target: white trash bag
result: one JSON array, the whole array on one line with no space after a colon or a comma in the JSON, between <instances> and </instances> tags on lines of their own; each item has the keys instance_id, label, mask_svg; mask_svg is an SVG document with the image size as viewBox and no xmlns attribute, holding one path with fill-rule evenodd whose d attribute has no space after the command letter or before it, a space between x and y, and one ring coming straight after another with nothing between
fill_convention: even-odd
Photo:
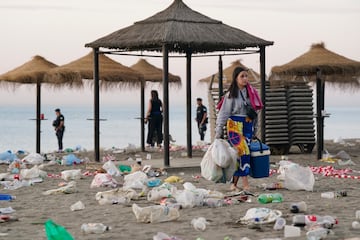
<instances>
[{"instance_id":1,"label":"white trash bag","mask_svg":"<svg viewBox=\"0 0 360 240\"><path fill-rule=\"evenodd\" d=\"M215 164L222 168L227 168L237 157L237 153L235 149L229 144L227 140L221 139L215 139L213 143L212 144L213 146L211 150L212 156L212 158Z\"/></svg>"},{"instance_id":2,"label":"white trash bag","mask_svg":"<svg viewBox=\"0 0 360 240\"><path fill-rule=\"evenodd\" d=\"M212 150L214 145L212 143L203 157L200 165L201 167L201 175L207 180L211 181L215 181L215 182L221 179L223 175L222 170L219 166L216 165L213 159Z\"/></svg>"},{"instance_id":3,"label":"white trash bag","mask_svg":"<svg viewBox=\"0 0 360 240\"><path fill-rule=\"evenodd\" d=\"M313 173L310 168L311 167L305 167L298 165L285 169L285 172L284 187L288 189L289 190L300 190L313 191L313 187L315 182L315 178Z\"/></svg>"}]
</instances>

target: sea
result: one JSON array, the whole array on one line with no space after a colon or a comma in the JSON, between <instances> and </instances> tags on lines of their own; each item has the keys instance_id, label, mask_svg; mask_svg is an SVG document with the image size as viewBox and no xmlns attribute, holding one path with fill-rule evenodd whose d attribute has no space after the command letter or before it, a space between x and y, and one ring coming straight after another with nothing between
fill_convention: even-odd
<instances>
[{"instance_id":1,"label":"sea","mask_svg":"<svg viewBox=\"0 0 360 240\"><path fill-rule=\"evenodd\" d=\"M141 138L140 109L139 105L114 106L112 105L100 105L100 118L103 119L100 123L100 147L105 149L116 148L125 148L130 145L141 146ZM21 150L29 152L36 152L36 120L35 122L36 108L32 105L13 105L11 106L0 106L0 153L8 150L15 151ZM61 110L65 118L64 148L80 148L88 150L94 150L94 135L93 106L70 106L63 106ZM328 107L325 111L331 115L325 119L324 139L334 139L360 138L360 108L354 107ZM51 152L57 150L57 141L52 123L55 118L54 106L46 106L41 106L41 111L44 115L45 119L41 121L41 152ZM182 106L177 106L169 108L169 123L170 133L176 141L174 144L186 146L187 127L186 124L186 105ZM195 120L196 108L192 107L192 142L194 146L200 140ZM206 132L205 142L210 142L210 133ZM145 125L145 139L147 132L147 125Z\"/></svg>"}]
</instances>

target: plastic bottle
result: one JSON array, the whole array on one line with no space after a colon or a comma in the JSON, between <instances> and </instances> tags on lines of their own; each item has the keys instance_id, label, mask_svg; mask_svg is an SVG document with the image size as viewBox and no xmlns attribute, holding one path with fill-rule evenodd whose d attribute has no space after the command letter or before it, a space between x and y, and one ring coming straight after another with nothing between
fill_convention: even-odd
<instances>
[{"instance_id":1,"label":"plastic bottle","mask_svg":"<svg viewBox=\"0 0 360 240\"><path fill-rule=\"evenodd\" d=\"M290 207L290 211L293 213L306 212L307 210L307 206L305 202L303 201L299 201L301 202L291 203Z\"/></svg>"},{"instance_id":2,"label":"plastic bottle","mask_svg":"<svg viewBox=\"0 0 360 240\"><path fill-rule=\"evenodd\" d=\"M81 231L84 233L88 234L92 233L97 234L104 233L106 231L110 230L110 227L107 226L101 223L85 223L81 225Z\"/></svg>"},{"instance_id":3,"label":"plastic bottle","mask_svg":"<svg viewBox=\"0 0 360 240\"><path fill-rule=\"evenodd\" d=\"M314 229L307 232L306 234L307 240L319 240L324 239L329 235L330 231L329 229L325 229L325 228L320 227L315 229Z\"/></svg>"},{"instance_id":4,"label":"plastic bottle","mask_svg":"<svg viewBox=\"0 0 360 240\"><path fill-rule=\"evenodd\" d=\"M0 201L10 201L16 199L16 196L13 196L9 194L0 194Z\"/></svg>"},{"instance_id":5,"label":"plastic bottle","mask_svg":"<svg viewBox=\"0 0 360 240\"><path fill-rule=\"evenodd\" d=\"M275 222L273 229L275 230L279 230L283 229L286 224L286 220L284 218L280 217L278 217Z\"/></svg>"},{"instance_id":6,"label":"plastic bottle","mask_svg":"<svg viewBox=\"0 0 360 240\"><path fill-rule=\"evenodd\" d=\"M135 203L132 205L132 209L138 222L142 222L149 223L149 222L154 223L164 222L171 221L178 219L180 216L179 210L176 208L168 207L166 206L156 205L144 207L140 207L136 204Z\"/></svg>"},{"instance_id":7,"label":"plastic bottle","mask_svg":"<svg viewBox=\"0 0 360 240\"><path fill-rule=\"evenodd\" d=\"M224 201L223 199L213 198L205 198L203 201L203 205L206 206L215 208L218 207L222 207L224 205Z\"/></svg>"},{"instance_id":8,"label":"plastic bottle","mask_svg":"<svg viewBox=\"0 0 360 240\"><path fill-rule=\"evenodd\" d=\"M282 194L278 193L268 193L266 194L260 194L258 198L258 201L263 204L270 203L279 203L283 201L283 197Z\"/></svg>"},{"instance_id":9,"label":"plastic bottle","mask_svg":"<svg viewBox=\"0 0 360 240\"><path fill-rule=\"evenodd\" d=\"M333 228L334 225L338 223L337 219L331 216L325 215L326 216L310 215L295 215L293 218L293 225L296 226L313 226L318 225L324 228L330 229Z\"/></svg>"},{"instance_id":10,"label":"plastic bottle","mask_svg":"<svg viewBox=\"0 0 360 240\"><path fill-rule=\"evenodd\" d=\"M66 229L62 226L57 224L50 219L45 222L45 227L46 235L48 240L74 240L74 239Z\"/></svg>"}]
</instances>

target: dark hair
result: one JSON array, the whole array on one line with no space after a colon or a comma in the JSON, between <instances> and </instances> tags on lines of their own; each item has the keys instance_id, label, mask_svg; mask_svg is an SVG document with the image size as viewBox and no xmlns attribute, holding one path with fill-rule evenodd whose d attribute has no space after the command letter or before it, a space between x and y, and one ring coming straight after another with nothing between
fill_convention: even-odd
<instances>
[{"instance_id":1,"label":"dark hair","mask_svg":"<svg viewBox=\"0 0 360 240\"><path fill-rule=\"evenodd\" d=\"M60 112L60 110L61 109L57 108L56 107L55 112Z\"/></svg>"},{"instance_id":2,"label":"dark hair","mask_svg":"<svg viewBox=\"0 0 360 240\"><path fill-rule=\"evenodd\" d=\"M244 71L248 71L249 70L242 67L238 66L240 67L236 67L233 72L231 85L230 85L228 90L229 94L229 98L237 98L238 96L238 90L239 90L236 79L237 79L237 77L240 73L240 72Z\"/></svg>"},{"instance_id":3,"label":"dark hair","mask_svg":"<svg viewBox=\"0 0 360 240\"><path fill-rule=\"evenodd\" d=\"M159 99L158 94L159 93L155 90L152 90L151 93L151 99L154 100L158 100Z\"/></svg>"},{"instance_id":4,"label":"dark hair","mask_svg":"<svg viewBox=\"0 0 360 240\"><path fill-rule=\"evenodd\" d=\"M198 98L195 100L199 101L202 101L202 98Z\"/></svg>"}]
</instances>

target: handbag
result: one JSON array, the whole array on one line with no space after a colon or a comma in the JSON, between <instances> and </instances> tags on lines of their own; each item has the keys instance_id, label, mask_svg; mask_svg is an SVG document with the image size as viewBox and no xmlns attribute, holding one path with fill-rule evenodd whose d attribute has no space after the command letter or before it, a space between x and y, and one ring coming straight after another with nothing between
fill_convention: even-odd
<instances>
[{"instance_id":1,"label":"handbag","mask_svg":"<svg viewBox=\"0 0 360 240\"><path fill-rule=\"evenodd\" d=\"M240 92L240 93L245 105L246 113L247 117L248 117L252 120L256 119L257 117L257 113L250 104L247 103L241 91Z\"/></svg>"}]
</instances>

